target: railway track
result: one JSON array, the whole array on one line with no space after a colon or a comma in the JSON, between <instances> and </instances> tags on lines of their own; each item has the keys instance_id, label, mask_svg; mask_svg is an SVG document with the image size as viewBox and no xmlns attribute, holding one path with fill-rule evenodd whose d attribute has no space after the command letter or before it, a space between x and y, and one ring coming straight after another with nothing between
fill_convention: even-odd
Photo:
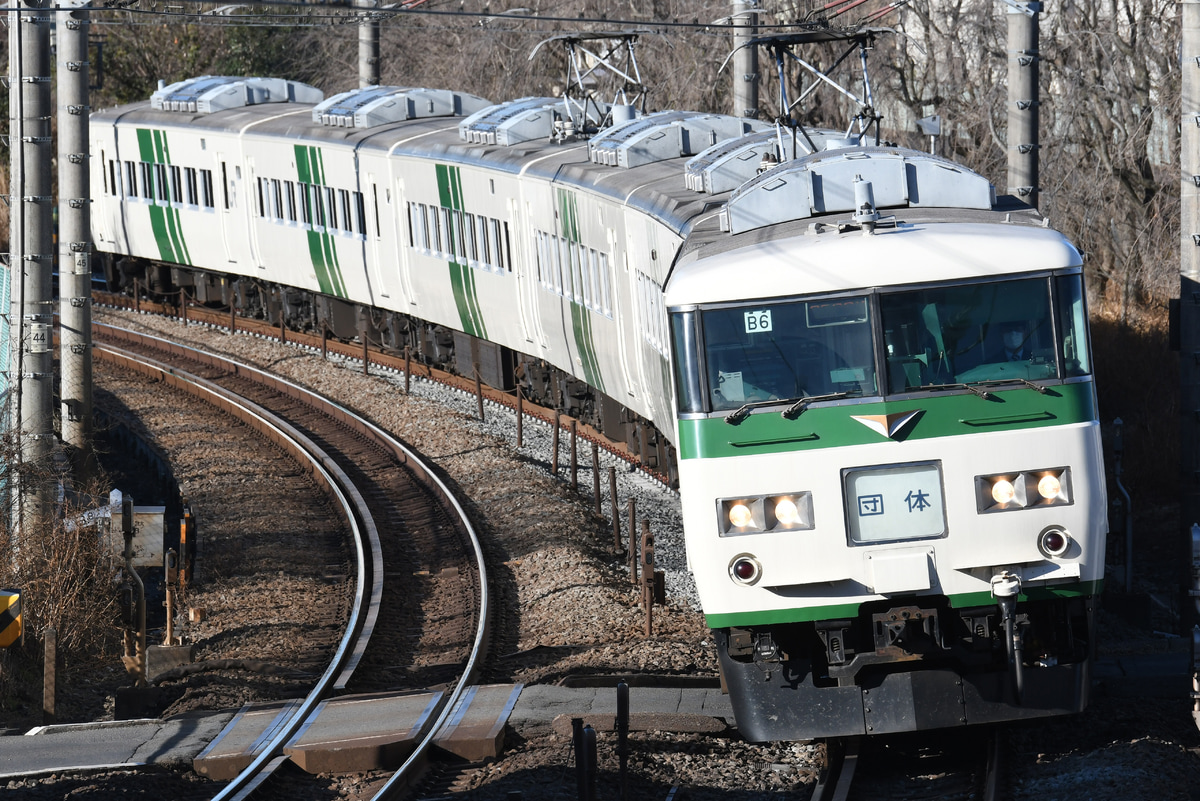
<instances>
[{"instance_id":1,"label":"railway track","mask_svg":"<svg viewBox=\"0 0 1200 801\"><path fill-rule=\"evenodd\" d=\"M905 736L837 739L826 741L826 765L813 791L811 801L875 801L884 797L895 801L998 801L1001 788L1003 735L997 728L924 733L921 737Z\"/></svg>"},{"instance_id":2,"label":"railway track","mask_svg":"<svg viewBox=\"0 0 1200 801\"><path fill-rule=\"evenodd\" d=\"M94 332L98 358L112 360L204 398L257 430L307 464L319 482L326 485L344 512L356 543L358 577L355 604L336 654L308 697L253 763L215 797L236 798L271 792L271 775L282 765L281 746L311 718L320 701L338 693L446 687L438 719L429 730L432 738L475 673L486 651L489 616L486 571L480 546L469 521L443 480L411 450L354 413L297 386L246 365L127 330L98 324ZM387 797L411 780L408 776L424 760L425 742L379 791L378 797ZM288 780L288 794L297 792L294 776Z\"/></svg>"}]
</instances>

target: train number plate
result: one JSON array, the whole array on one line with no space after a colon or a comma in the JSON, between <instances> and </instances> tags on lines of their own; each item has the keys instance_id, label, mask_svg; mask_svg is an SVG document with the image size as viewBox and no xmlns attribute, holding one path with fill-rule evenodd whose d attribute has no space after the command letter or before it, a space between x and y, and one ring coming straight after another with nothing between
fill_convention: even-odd
<instances>
[{"instance_id":1,"label":"train number plate","mask_svg":"<svg viewBox=\"0 0 1200 801\"><path fill-rule=\"evenodd\" d=\"M842 474L850 540L855 543L874 543L943 537L946 532L944 501L940 464L935 462L844 470Z\"/></svg>"}]
</instances>

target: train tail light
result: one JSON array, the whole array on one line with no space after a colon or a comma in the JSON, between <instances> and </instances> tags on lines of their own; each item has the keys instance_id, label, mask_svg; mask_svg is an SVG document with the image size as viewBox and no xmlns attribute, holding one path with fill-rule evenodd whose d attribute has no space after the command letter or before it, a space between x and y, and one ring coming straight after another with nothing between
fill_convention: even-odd
<instances>
[{"instance_id":1,"label":"train tail light","mask_svg":"<svg viewBox=\"0 0 1200 801\"><path fill-rule=\"evenodd\" d=\"M1039 550L1045 555L1052 558L1059 558L1066 554L1071 545L1071 537L1064 529L1053 526L1045 529L1039 534L1038 541Z\"/></svg>"},{"instance_id":2,"label":"train tail light","mask_svg":"<svg viewBox=\"0 0 1200 801\"><path fill-rule=\"evenodd\" d=\"M753 556L749 554L741 554L733 559L729 566L729 575L735 582L749 586L757 583L761 577L762 571L760 562Z\"/></svg>"}]
</instances>

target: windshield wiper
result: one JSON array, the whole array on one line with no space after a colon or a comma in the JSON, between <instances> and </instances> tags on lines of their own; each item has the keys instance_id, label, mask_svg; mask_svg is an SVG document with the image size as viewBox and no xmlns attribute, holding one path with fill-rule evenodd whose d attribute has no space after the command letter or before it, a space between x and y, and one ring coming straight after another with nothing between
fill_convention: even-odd
<instances>
[{"instance_id":1,"label":"windshield wiper","mask_svg":"<svg viewBox=\"0 0 1200 801\"><path fill-rule=\"evenodd\" d=\"M769 399L763 401L749 402L742 405L731 414L724 419L726 423L732 425L736 425L743 421L749 414L752 409L770 405L775 405L786 401L778 399Z\"/></svg>"},{"instance_id":2,"label":"windshield wiper","mask_svg":"<svg viewBox=\"0 0 1200 801\"><path fill-rule=\"evenodd\" d=\"M799 398L780 414L786 419L795 419L811 404L817 402L830 401L843 399L855 395L860 395L862 390L854 389L856 390L831 393L822 395L806 396Z\"/></svg>"},{"instance_id":3,"label":"windshield wiper","mask_svg":"<svg viewBox=\"0 0 1200 801\"><path fill-rule=\"evenodd\" d=\"M1008 383L1019 383L1042 394L1047 393L1047 387L1035 383L1024 377L1013 377L972 382L973 384L987 386L996 386Z\"/></svg>"},{"instance_id":4,"label":"windshield wiper","mask_svg":"<svg viewBox=\"0 0 1200 801\"><path fill-rule=\"evenodd\" d=\"M972 383L951 383L931 385L923 385L918 389L929 390L965 389L984 399L990 399L993 395L975 384L985 383L983 382L974 382Z\"/></svg>"},{"instance_id":5,"label":"windshield wiper","mask_svg":"<svg viewBox=\"0 0 1200 801\"><path fill-rule=\"evenodd\" d=\"M857 389L849 391L787 399L771 399L746 403L741 406L725 418L725 422L731 425L737 425L750 415L751 410L770 405L778 405L784 403L792 404L781 415L788 419L794 419L811 403L844 399L856 395L861 395L861 389Z\"/></svg>"}]
</instances>

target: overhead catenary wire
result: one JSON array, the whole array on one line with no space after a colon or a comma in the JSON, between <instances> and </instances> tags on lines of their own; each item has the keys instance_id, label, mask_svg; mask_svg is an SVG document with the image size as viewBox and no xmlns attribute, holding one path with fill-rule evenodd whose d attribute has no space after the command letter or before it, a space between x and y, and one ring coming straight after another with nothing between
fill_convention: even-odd
<instances>
[{"instance_id":1,"label":"overhead catenary wire","mask_svg":"<svg viewBox=\"0 0 1200 801\"><path fill-rule=\"evenodd\" d=\"M391 8L366 9L355 7L348 2L312 4L290 0L263 0L249 4L230 4L214 3L209 0L172 0L168 3L157 0L106 0L90 8L94 25L130 24L129 17L180 18L192 20L195 24L222 25L253 25L252 19L274 25L282 22L299 27L318 27L313 21L328 24L356 24L366 15L383 24L414 16L448 20L468 20L482 28L498 30L506 23L534 23L570 26L564 28L542 29L537 33L577 31L581 25L598 25L612 27L642 27L657 31L675 30L726 37L732 24L728 18L709 21L694 19L690 21L553 15L465 10L443 10L436 8L434 0L416 0ZM814 20L766 23L760 21L756 26L761 31L784 31L811 24ZM104 19L108 12L118 12L128 16L121 22ZM522 27L506 29L520 33L536 32ZM852 0L835 0L827 8L841 5ZM278 13L276 9L293 9L294 13ZM181 10L188 6L200 7L204 10ZM46 10L54 14L64 9L53 8ZM867 1L855 0L852 7ZM4 6L0 10L11 11L12 7Z\"/></svg>"}]
</instances>

